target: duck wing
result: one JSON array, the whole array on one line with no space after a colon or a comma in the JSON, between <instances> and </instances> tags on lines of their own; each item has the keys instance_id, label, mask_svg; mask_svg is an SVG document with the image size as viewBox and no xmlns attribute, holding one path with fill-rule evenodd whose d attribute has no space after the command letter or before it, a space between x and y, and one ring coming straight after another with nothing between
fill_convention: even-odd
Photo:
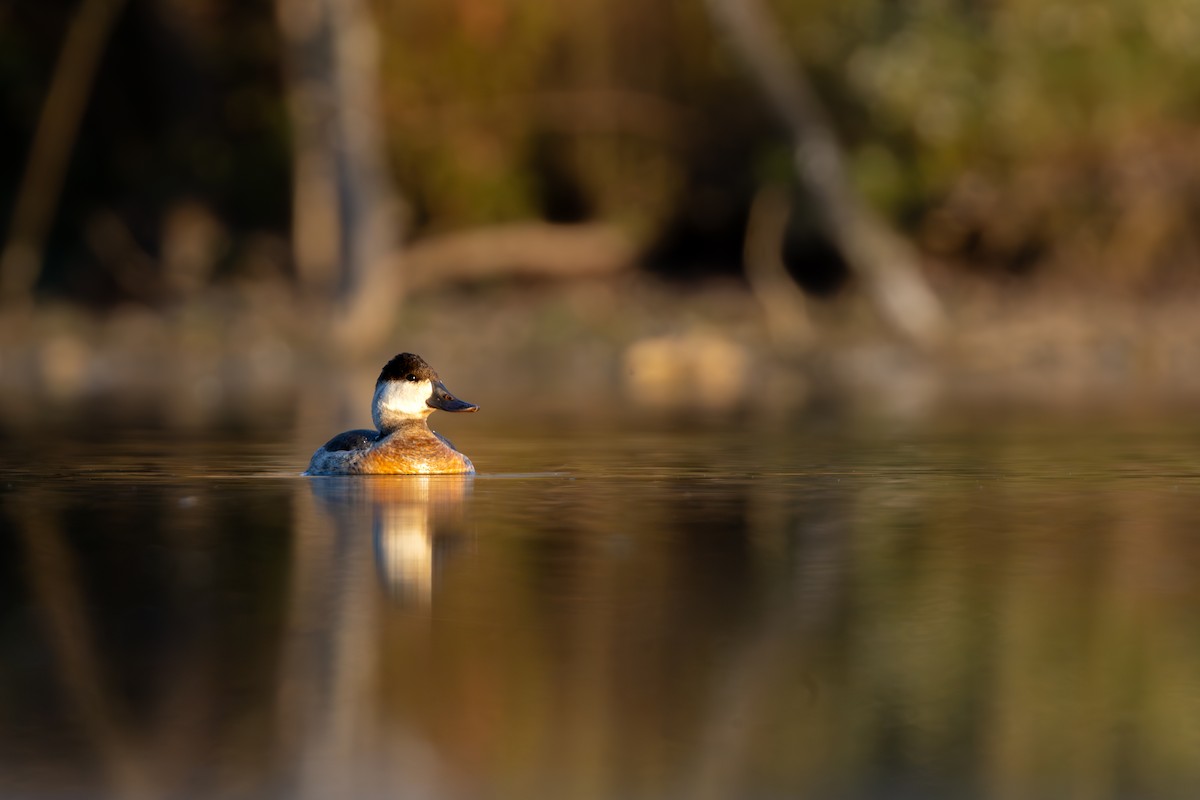
<instances>
[{"instance_id":1,"label":"duck wing","mask_svg":"<svg viewBox=\"0 0 1200 800\"><path fill-rule=\"evenodd\" d=\"M339 451L347 451L367 448L379 438L378 431L361 429L343 432L334 437L325 444L323 449L330 452Z\"/></svg>"}]
</instances>

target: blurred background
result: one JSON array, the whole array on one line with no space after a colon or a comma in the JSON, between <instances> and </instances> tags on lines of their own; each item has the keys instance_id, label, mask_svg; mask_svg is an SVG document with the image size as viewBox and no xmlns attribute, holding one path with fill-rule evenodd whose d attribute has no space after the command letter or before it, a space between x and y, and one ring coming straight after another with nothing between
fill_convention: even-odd
<instances>
[{"instance_id":1,"label":"blurred background","mask_svg":"<svg viewBox=\"0 0 1200 800\"><path fill-rule=\"evenodd\" d=\"M0 3L0 712L0 794L5 797L456 798L1196 798L1200 785L1200 464L1200 317L1193 302L1200 287L1200 0L908 0L436 0L12 0ZM480 414L433 417L477 464L479 476L300 478L318 443L368 421L370 390L383 363L400 350L421 353Z\"/></svg>"},{"instance_id":2,"label":"blurred background","mask_svg":"<svg viewBox=\"0 0 1200 800\"><path fill-rule=\"evenodd\" d=\"M1128 403L1194 398L1200 331L1191 303L1197 285L1200 96L1200 9L1193 0L993 3L794 0L769 3L584 0L556 4L485 0L400 4L359 0L78 0L5 3L0 10L0 214L6 222L0 268L0 376L7 420L153 396L155 412L178 424L206 424L225 414L288 408L297 387L343 372L363 393L388 355L412 349L502 406L531 390L668 408L735 409L753 403L801 407L827 395L925 410L947 399Z\"/></svg>"}]
</instances>

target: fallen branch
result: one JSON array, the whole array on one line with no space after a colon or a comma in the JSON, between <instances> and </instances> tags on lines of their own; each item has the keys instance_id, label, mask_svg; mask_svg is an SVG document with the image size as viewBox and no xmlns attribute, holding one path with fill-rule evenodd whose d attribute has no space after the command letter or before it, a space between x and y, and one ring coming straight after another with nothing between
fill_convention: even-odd
<instances>
[{"instance_id":1,"label":"fallen branch","mask_svg":"<svg viewBox=\"0 0 1200 800\"><path fill-rule=\"evenodd\" d=\"M410 292L452 283L473 282L498 278L526 278L560 280L613 275L633 267L637 252L631 240L616 227L604 224L558 224L528 222L475 229L431 238L413 243L404 255L405 285Z\"/></svg>"}]
</instances>

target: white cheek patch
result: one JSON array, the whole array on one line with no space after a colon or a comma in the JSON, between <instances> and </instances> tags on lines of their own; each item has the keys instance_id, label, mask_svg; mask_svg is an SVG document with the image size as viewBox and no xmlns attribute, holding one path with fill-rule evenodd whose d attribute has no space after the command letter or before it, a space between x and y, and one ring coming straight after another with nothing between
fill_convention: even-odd
<instances>
[{"instance_id":1,"label":"white cheek patch","mask_svg":"<svg viewBox=\"0 0 1200 800\"><path fill-rule=\"evenodd\" d=\"M432 394L432 385L430 381L424 380L419 382L397 381L389 381L377 387L373 401L373 414L377 427L381 427L381 419L389 417L407 417L422 416L433 410L425 402Z\"/></svg>"},{"instance_id":2,"label":"white cheek patch","mask_svg":"<svg viewBox=\"0 0 1200 800\"><path fill-rule=\"evenodd\" d=\"M428 381L411 382L403 381L391 381L385 386L384 397L384 407L394 412L408 414L421 413L428 407L426 401L432 394L432 384Z\"/></svg>"}]
</instances>

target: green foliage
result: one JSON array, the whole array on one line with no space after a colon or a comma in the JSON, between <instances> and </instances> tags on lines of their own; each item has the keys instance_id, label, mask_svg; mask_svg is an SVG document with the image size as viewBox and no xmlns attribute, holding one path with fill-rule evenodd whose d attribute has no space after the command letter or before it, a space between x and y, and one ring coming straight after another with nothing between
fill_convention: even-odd
<instances>
[{"instance_id":1,"label":"green foliage","mask_svg":"<svg viewBox=\"0 0 1200 800\"><path fill-rule=\"evenodd\" d=\"M1145 225L1130 218L1135 207L1157 196L1156 235L1144 235L1142 246L1121 252L1122 264L1109 264L1113 272L1139 273L1148 262L1176 263L1193 244L1185 221L1192 214L1189 198L1199 164L1190 155L1177 162L1160 158L1164 141L1190 135L1196 123L1196 49L1190 45L1200 24L1200 5L1188 0L1151 4L1129 1L1101 4L1020 1L995 4L932 2L906 4L904 14L878 3L861 26L863 37L837 54L847 64L845 89L868 118L855 152L864 188L891 207L920 206L932 212L922 222L927 243L963 254L969 238L984 245L967 254L1009 265L1034 246L1067 261L1104 251L1114 244L1106 229ZM897 185L895 161L880 157L880 148L911 156L906 184ZM1129 167L1149 159L1156 177L1132 178Z\"/></svg>"},{"instance_id":2,"label":"green foliage","mask_svg":"<svg viewBox=\"0 0 1200 800\"><path fill-rule=\"evenodd\" d=\"M1085 261L1093 273L1136 284L1177 272L1200 245L1192 231L1200 164L1190 144L1200 120L1200 3L1195 0L1116 0L1100 4L1063 0L913 0L776 0L772 10L830 113L846 148L852 176L869 201L904 225L927 250L981 265L1054 271ZM374 2L382 59L381 101L390 156L402 191L416 208L420 234L535 217L557 220L602 219L618 222L650 245L682 227L684 235L741 236L745 211L758 182L788 178L787 140L696 1L581 0L563 4L489 0L394 4ZM283 233L289 213L286 115L281 50L272 3L187 0L170 19L150 4L130 2L101 70L62 202L55 253L87 261L87 220L99 209L117 210L153 257L163 206L199 197L237 237ZM0 140L10 152L24 154L61 42L68 9L25 4L0 10ZM11 206L21 158L0 171L5 210Z\"/></svg>"},{"instance_id":3,"label":"green foliage","mask_svg":"<svg viewBox=\"0 0 1200 800\"><path fill-rule=\"evenodd\" d=\"M1160 191L1152 182L1132 186L1120 176L1128 161L1157 153L1163 136L1184 136L1196 122L1199 8L1193 0L1096 4L1018 1L994 4L932 0L900 4L875 0L793 0L774 9L796 53L814 78L847 146L854 178L871 202L910 225L930 249L1008 268L1023 265L1030 252L1069 258L1106 249L1105 231L1128 214L1137 193ZM579 3L548 7L501 1L487 5L465 2L430 10L390 10L383 18L389 40L419 44L392 50L387 78L394 146L431 221L451 227L535 214L552 214L532 151L552 145L556 181L569 183L588 214L622 221L651 238L703 192L734 194L733 206L745 206L752 183L728 179L733 172L773 176L786 172L782 132L763 117L757 96L714 36L700 4ZM1171 261L1184 246L1189 178L1160 196L1162 236L1143 236L1150 251L1122 251L1126 262ZM1182 174L1193 175L1200 167L1189 157Z\"/></svg>"}]
</instances>

